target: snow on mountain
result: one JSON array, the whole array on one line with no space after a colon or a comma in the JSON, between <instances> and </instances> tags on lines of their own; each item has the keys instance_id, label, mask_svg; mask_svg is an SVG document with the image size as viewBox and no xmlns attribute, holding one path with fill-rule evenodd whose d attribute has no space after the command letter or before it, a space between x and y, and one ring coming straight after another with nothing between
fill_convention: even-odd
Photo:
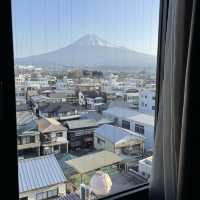
<instances>
[{"instance_id":1,"label":"snow on mountain","mask_svg":"<svg viewBox=\"0 0 200 200\"><path fill-rule=\"evenodd\" d=\"M87 66L91 67L100 66L108 66L124 67L122 66L129 67L155 67L156 62L156 58L154 56L133 51L124 47L120 47L110 43L107 41L95 35L88 34L84 36L68 46L60 49L43 54L21 58L16 58L16 64L27 64L43 66L54 65L71 66L82 67Z\"/></svg>"}]
</instances>

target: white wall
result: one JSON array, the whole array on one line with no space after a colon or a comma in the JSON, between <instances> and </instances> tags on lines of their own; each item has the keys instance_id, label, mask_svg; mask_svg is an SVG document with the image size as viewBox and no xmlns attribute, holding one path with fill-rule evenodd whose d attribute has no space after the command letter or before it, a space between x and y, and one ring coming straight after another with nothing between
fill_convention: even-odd
<instances>
[{"instance_id":1,"label":"white wall","mask_svg":"<svg viewBox=\"0 0 200 200\"><path fill-rule=\"evenodd\" d=\"M153 107L155 108L155 101L154 99L155 95L155 91L153 90L146 89L142 89L139 93L139 111L147 114L152 114L152 115L156 112L154 111L156 110L151 108Z\"/></svg>"}]
</instances>

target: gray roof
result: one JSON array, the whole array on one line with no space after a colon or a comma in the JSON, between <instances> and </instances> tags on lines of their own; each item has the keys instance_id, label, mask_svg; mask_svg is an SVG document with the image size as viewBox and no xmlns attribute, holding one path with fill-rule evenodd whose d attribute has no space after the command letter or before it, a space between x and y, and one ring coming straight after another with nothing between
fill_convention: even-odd
<instances>
[{"instance_id":1,"label":"gray roof","mask_svg":"<svg viewBox=\"0 0 200 200\"><path fill-rule=\"evenodd\" d=\"M119 127L112 126L112 125L105 124L99 127L95 130L95 133L98 137L98 135L106 139L115 144L116 143L123 139L128 137L130 136L132 136L130 137L135 136L136 139L138 139L142 137L140 136L136 133Z\"/></svg>"},{"instance_id":2,"label":"gray roof","mask_svg":"<svg viewBox=\"0 0 200 200\"><path fill-rule=\"evenodd\" d=\"M20 112L16 112L17 122L17 133L20 134L26 131L37 130L37 126L36 122L32 113L28 111L22 111Z\"/></svg>"},{"instance_id":3,"label":"gray roof","mask_svg":"<svg viewBox=\"0 0 200 200\"><path fill-rule=\"evenodd\" d=\"M68 121L65 123L68 127L70 129L77 129L82 128L93 127L97 127L97 123L96 120L88 119L82 119L80 120L74 120Z\"/></svg>"},{"instance_id":4,"label":"gray roof","mask_svg":"<svg viewBox=\"0 0 200 200\"><path fill-rule=\"evenodd\" d=\"M43 156L35 158L20 160L18 162L18 168L19 188L19 193L27 192L28 191L45 187L65 182L67 180L66 179L61 168L58 163L54 155L52 154L53 155Z\"/></svg>"},{"instance_id":5,"label":"gray roof","mask_svg":"<svg viewBox=\"0 0 200 200\"><path fill-rule=\"evenodd\" d=\"M41 106L39 106L39 110L44 113L55 113L70 112L75 112L76 108L73 106L65 102L55 103L48 102L46 103Z\"/></svg>"},{"instance_id":6,"label":"gray roof","mask_svg":"<svg viewBox=\"0 0 200 200\"><path fill-rule=\"evenodd\" d=\"M129 108L119 107L111 107L104 111L103 110L103 115L115 118L121 118L136 122L137 123L152 126L154 126L154 116L149 114L142 113L135 110Z\"/></svg>"}]
</instances>

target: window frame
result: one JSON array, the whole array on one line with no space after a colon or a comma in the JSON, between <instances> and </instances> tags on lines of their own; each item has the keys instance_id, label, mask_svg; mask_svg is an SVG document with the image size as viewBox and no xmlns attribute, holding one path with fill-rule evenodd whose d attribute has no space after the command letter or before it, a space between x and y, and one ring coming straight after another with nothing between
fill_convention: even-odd
<instances>
[{"instance_id":1,"label":"window frame","mask_svg":"<svg viewBox=\"0 0 200 200\"><path fill-rule=\"evenodd\" d=\"M17 163L17 147L16 142L17 144L16 125L16 119L15 112L16 114L15 102L15 98L14 75L14 68L13 49L12 28L11 5L11 0L5 1L0 1L0 19L2 23L2 29L0 33L0 38L3 42L1 43L0 48L4 53L2 55L2 59L0 59L0 66L8 66L4 69L0 68L1 73L4 77L3 79L1 75L0 90L0 96L2 97L2 101L0 98L0 106L1 108L0 119L3 122L10 121L10 126L7 128L6 123L2 123L4 128L5 126L8 132L12 132L15 137L11 138L10 142L16 145L10 145L10 151L13 152L13 156L10 160L12 170L9 169L10 176L12 176L14 179L12 183L13 193L11 194L18 196L18 188ZM112 195L102 198L103 199L121 199L131 197L131 199L148 199L149 185L148 183L135 187L127 191L123 191L116 194ZM160 3L160 18L162 14L162 3ZM3 106L3 102L7 102L7 106ZM4 136L6 141L7 137L8 136ZM156 95L156 101L158 98ZM158 52L159 54L159 49Z\"/></svg>"}]
</instances>

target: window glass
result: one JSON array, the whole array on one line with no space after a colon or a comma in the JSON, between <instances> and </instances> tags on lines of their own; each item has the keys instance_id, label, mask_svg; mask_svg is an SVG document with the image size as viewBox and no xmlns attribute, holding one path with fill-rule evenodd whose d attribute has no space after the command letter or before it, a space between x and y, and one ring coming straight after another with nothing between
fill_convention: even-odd
<instances>
[{"instance_id":1,"label":"window glass","mask_svg":"<svg viewBox=\"0 0 200 200\"><path fill-rule=\"evenodd\" d=\"M38 1L32 0L12 0L13 45L14 49L17 132L18 161L20 165L22 158L32 161L56 158L55 162L39 162L38 169L33 173L38 173L36 177L42 177L46 171L52 169L54 173L46 172L49 174L40 182L35 182L34 177L22 173L21 177L29 178L39 189L45 179L48 183L47 188L41 188L40 192L54 185L59 188L63 181L52 184L49 180L65 176L67 187L62 186L63 196L70 192L80 193L81 183L96 189L91 195L91 199L97 199L133 188L148 181L142 174L144 167L140 161L153 156L151 151L154 147L154 115L155 105L157 46L159 7L159 0L46 0ZM39 200L51 198L58 195L58 189L36 194L35 198ZM95 187L95 183L99 183L107 177L101 186ZM61 175L56 170L61 170ZM35 167L30 166L30 170ZM77 162L79 166L75 166Z\"/></svg>"},{"instance_id":2,"label":"window glass","mask_svg":"<svg viewBox=\"0 0 200 200\"><path fill-rule=\"evenodd\" d=\"M137 133L144 134L144 126L137 124L135 124L135 132Z\"/></svg>"},{"instance_id":3,"label":"window glass","mask_svg":"<svg viewBox=\"0 0 200 200\"><path fill-rule=\"evenodd\" d=\"M122 128L129 129L130 129L130 122L128 121L122 120Z\"/></svg>"},{"instance_id":4,"label":"window glass","mask_svg":"<svg viewBox=\"0 0 200 200\"><path fill-rule=\"evenodd\" d=\"M51 190L47 191L47 194L48 198L54 197L58 195L58 189L53 189L55 190Z\"/></svg>"}]
</instances>

